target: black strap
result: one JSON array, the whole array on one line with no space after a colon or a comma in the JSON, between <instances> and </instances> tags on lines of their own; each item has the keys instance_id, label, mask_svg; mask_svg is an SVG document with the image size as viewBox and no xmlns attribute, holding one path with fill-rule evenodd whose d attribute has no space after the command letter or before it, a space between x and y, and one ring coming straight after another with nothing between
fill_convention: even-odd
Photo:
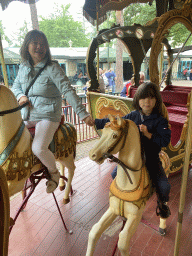
<instances>
[{"instance_id":1,"label":"black strap","mask_svg":"<svg viewBox=\"0 0 192 256\"><path fill-rule=\"evenodd\" d=\"M20 110L24 107L30 103L28 101L22 105L15 108L3 111L0 111L0 116L3 116L7 114L16 112L16 111Z\"/></svg>"},{"instance_id":2,"label":"black strap","mask_svg":"<svg viewBox=\"0 0 192 256\"><path fill-rule=\"evenodd\" d=\"M36 80L37 78L42 72L48 64L48 62L47 62L44 67L40 69L36 75L30 83L26 90L25 95L28 96L28 93L30 89Z\"/></svg>"}]
</instances>

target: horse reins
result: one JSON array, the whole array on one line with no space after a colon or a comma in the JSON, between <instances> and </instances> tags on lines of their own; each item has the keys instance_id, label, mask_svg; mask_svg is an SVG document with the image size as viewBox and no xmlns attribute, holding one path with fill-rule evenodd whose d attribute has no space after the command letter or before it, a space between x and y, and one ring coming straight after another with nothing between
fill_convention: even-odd
<instances>
[{"instance_id":1,"label":"horse reins","mask_svg":"<svg viewBox=\"0 0 192 256\"><path fill-rule=\"evenodd\" d=\"M25 102L24 104L15 108L9 110L1 111L0 112L0 116L3 116L7 114L13 113L19 110L21 110L21 109L29 104L29 102Z\"/></svg>"},{"instance_id":2,"label":"horse reins","mask_svg":"<svg viewBox=\"0 0 192 256\"><path fill-rule=\"evenodd\" d=\"M127 132L129 127L129 123L126 121L125 127L122 130L120 135L120 139L111 147L109 149L106 153L103 154L102 159L98 159L100 160L109 158L110 159L114 162L115 162L120 165L123 169L129 180L132 185L133 183L129 174L127 170L128 168L131 171L136 172L141 170L139 170L133 169L129 167L116 157L109 153L120 143L120 142L123 137L124 134L124 139L123 144L121 149L125 146L125 142L127 137Z\"/></svg>"}]
</instances>

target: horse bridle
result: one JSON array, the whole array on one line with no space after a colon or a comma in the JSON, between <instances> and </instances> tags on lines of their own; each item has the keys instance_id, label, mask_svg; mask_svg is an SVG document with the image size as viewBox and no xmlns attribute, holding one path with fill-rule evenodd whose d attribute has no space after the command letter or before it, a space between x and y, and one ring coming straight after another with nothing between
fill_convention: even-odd
<instances>
[{"instance_id":1,"label":"horse bridle","mask_svg":"<svg viewBox=\"0 0 192 256\"><path fill-rule=\"evenodd\" d=\"M16 112L19 110L21 110L21 109L29 104L29 102L25 102L24 104L15 108L3 111L0 111L0 116L4 116L4 115Z\"/></svg>"},{"instance_id":2,"label":"horse bridle","mask_svg":"<svg viewBox=\"0 0 192 256\"><path fill-rule=\"evenodd\" d=\"M125 145L125 142L126 140L129 127L129 125L128 121L125 121L125 125L121 131L120 138L113 146L109 148L107 152L103 154L102 158L99 159L99 161L105 159L109 158L110 159L114 162L115 162L120 165L123 169L129 180L132 185L133 183L129 174L127 170L128 169L133 172L137 172L141 170L139 169L140 170L133 169L129 167L116 157L111 154L110 152L112 152L114 148L118 145L123 138L124 137L123 145L122 145L121 149L123 149Z\"/></svg>"}]
</instances>

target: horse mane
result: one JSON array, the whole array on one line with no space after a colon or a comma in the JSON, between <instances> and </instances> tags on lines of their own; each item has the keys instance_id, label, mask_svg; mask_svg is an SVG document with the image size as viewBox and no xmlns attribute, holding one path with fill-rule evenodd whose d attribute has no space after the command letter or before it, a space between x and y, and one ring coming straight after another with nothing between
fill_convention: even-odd
<instances>
[{"instance_id":1,"label":"horse mane","mask_svg":"<svg viewBox=\"0 0 192 256\"><path fill-rule=\"evenodd\" d=\"M105 124L105 128L111 128L113 130L118 130L124 128L126 121L127 120L123 120L123 125L120 125L118 124L116 119L113 120Z\"/></svg>"}]
</instances>

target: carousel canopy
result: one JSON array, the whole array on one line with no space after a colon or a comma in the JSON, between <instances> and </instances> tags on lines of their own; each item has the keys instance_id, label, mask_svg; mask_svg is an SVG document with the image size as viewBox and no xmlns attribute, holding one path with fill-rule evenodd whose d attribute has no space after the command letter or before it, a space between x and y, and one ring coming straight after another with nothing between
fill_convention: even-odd
<instances>
[{"instance_id":1,"label":"carousel canopy","mask_svg":"<svg viewBox=\"0 0 192 256\"><path fill-rule=\"evenodd\" d=\"M14 1L18 1L28 4L33 4L37 2L39 0L0 0L0 5L1 3L2 10L4 10L8 7L9 3L13 2Z\"/></svg>"},{"instance_id":2,"label":"carousel canopy","mask_svg":"<svg viewBox=\"0 0 192 256\"><path fill-rule=\"evenodd\" d=\"M121 10L133 3L145 3L149 2L150 3L154 0L85 0L85 3L83 9L83 14L85 17L91 24L96 25L96 23L97 21L99 26L102 22L106 20L106 14L108 11L117 10Z\"/></svg>"}]
</instances>

